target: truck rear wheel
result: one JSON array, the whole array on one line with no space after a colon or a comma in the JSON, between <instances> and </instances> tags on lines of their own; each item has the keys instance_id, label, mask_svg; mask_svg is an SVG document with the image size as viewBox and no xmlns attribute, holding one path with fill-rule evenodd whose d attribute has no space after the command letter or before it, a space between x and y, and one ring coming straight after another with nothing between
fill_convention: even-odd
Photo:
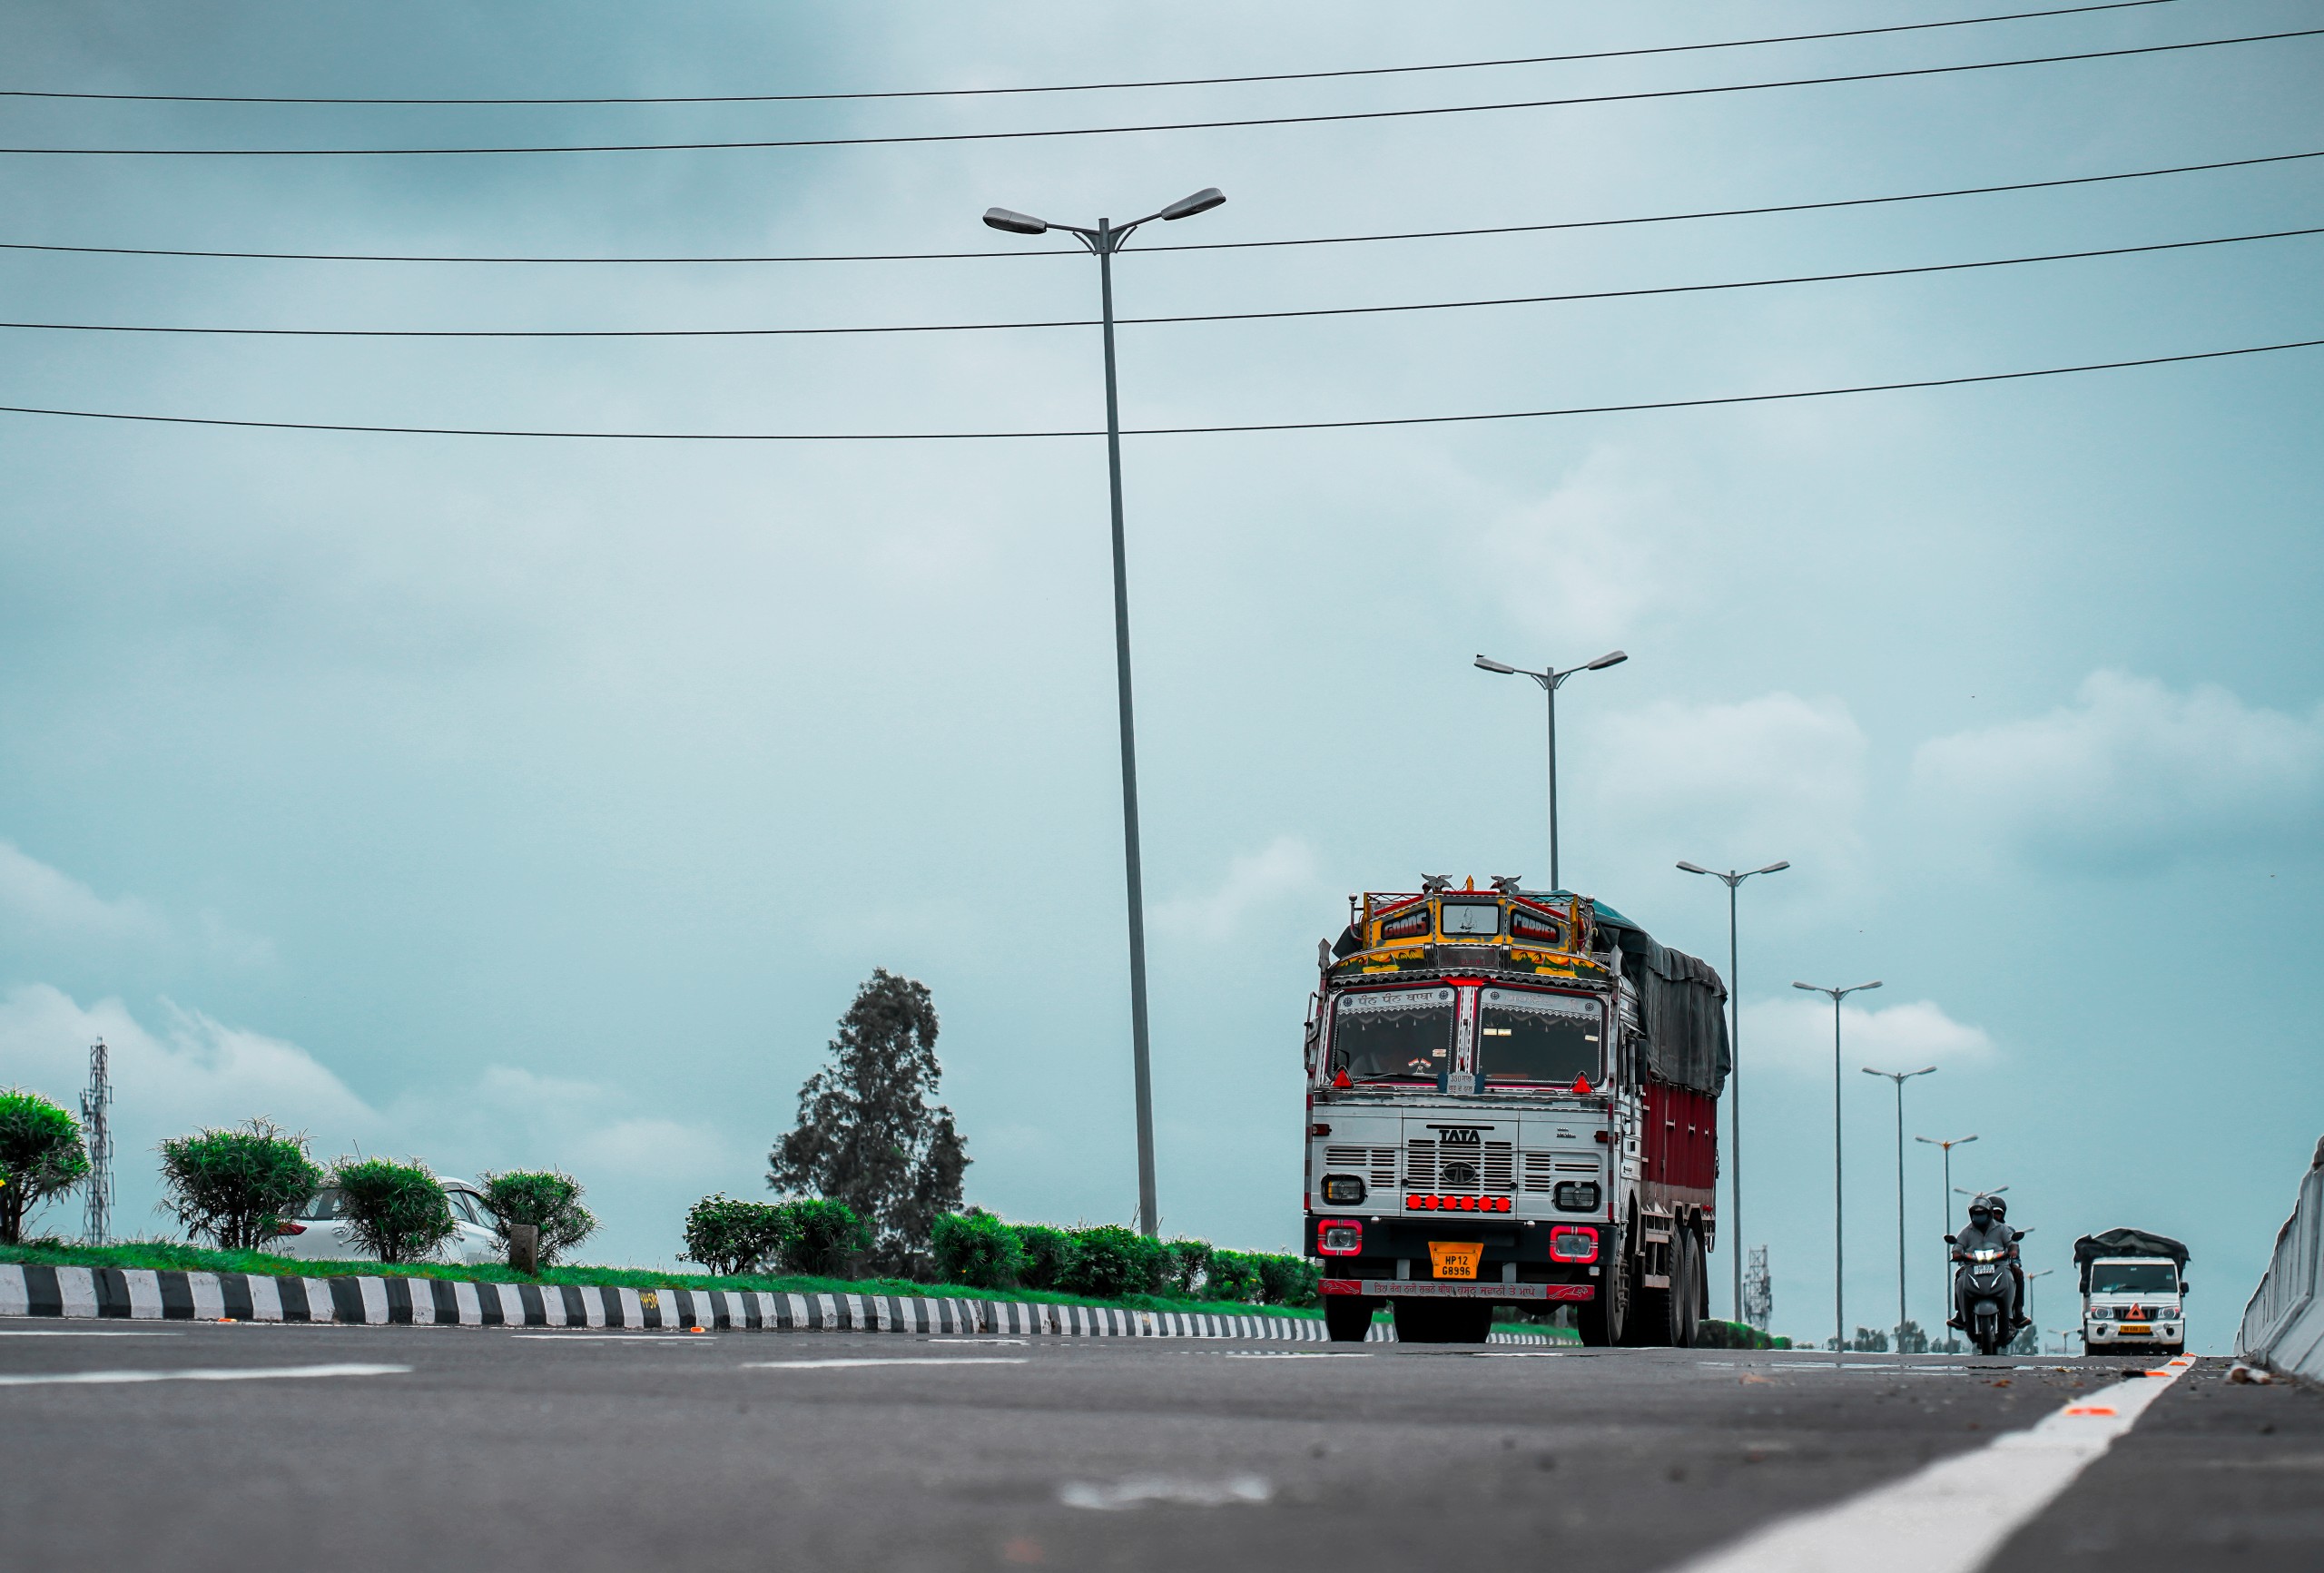
<instances>
[{"instance_id":1,"label":"truck rear wheel","mask_svg":"<svg viewBox=\"0 0 2324 1573\"><path fill-rule=\"evenodd\" d=\"M1619 1253L1602 1253L1600 1276L1593 1285L1595 1294L1577 1307L1576 1325L1583 1345L1608 1348L1624 1342L1630 1307L1629 1285L1622 1259Z\"/></svg>"},{"instance_id":2,"label":"truck rear wheel","mask_svg":"<svg viewBox=\"0 0 2324 1573\"><path fill-rule=\"evenodd\" d=\"M1432 1343L1450 1342L1445 1330L1447 1304L1432 1299L1393 1298L1390 1303L1397 1342L1406 1343Z\"/></svg>"},{"instance_id":3,"label":"truck rear wheel","mask_svg":"<svg viewBox=\"0 0 2324 1573\"><path fill-rule=\"evenodd\" d=\"M1324 1297L1324 1320L1330 1341L1334 1342L1363 1342L1367 1338L1373 1321L1374 1302L1364 1298L1346 1295L1331 1295Z\"/></svg>"},{"instance_id":4,"label":"truck rear wheel","mask_svg":"<svg viewBox=\"0 0 2324 1573\"><path fill-rule=\"evenodd\" d=\"M1683 1267L1683 1283L1675 1275L1672 1289L1674 1303L1679 1311L1674 1344L1679 1347L1692 1348L1698 1342L1708 1281L1707 1254L1699 1232L1690 1227L1681 1231L1674 1255L1674 1267Z\"/></svg>"}]
</instances>

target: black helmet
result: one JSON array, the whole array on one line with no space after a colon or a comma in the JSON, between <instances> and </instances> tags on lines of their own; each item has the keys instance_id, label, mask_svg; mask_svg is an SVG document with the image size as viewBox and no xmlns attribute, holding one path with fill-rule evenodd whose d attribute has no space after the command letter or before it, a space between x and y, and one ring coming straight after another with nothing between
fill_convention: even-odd
<instances>
[{"instance_id":1,"label":"black helmet","mask_svg":"<svg viewBox=\"0 0 2324 1573\"><path fill-rule=\"evenodd\" d=\"M1981 1213L1989 1217L1995 1215L1994 1198L1984 1194L1979 1194L1972 1199L1967 1211L1974 1223Z\"/></svg>"},{"instance_id":2,"label":"black helmet","mask_svg":"<svg viewBox=\"0 0 2324 1573\"><path fill-rule=\"evenodd\" d=\"M1997 1194L1987 1197L1987 1204L1992 1216L1997 1221L2005 1221L2007 1207L2006 1199Z\"/></svg>"}]
</instances>

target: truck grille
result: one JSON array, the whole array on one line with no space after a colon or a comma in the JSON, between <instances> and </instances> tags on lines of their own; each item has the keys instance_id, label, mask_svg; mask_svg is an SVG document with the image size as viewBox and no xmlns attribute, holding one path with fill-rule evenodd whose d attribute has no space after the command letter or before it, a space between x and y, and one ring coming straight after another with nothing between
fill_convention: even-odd
<instances>
[{"instance_id":1,"label":"truck grille","mask_svg":"<svg viewBox=\"0 0 2324 1573\"><path fill-rule=\"evenodd\" d=\"M1324 1162L1327 1171L1337 1173L1354 1172L1363 1175L1370 1190L1382 1193L1393 1192L1396 1186L1396 1153L1393 1146L1334 1145L1324 1148Z\"/></svg>"},{"instance_id":2,"label":"truck grille","mask_svg":"<svg viewBox=\"0 0 2324 1573\"><path fill-rule=\"evenodd\" d=\"M1475 1147L1462 1146L1441 1154L1436 1140L1415 1137L1407 1144L1405 1188L1409 1192L1450 1194L1510 1195L1514 1192L1515 1149L1510 1142L1485 1141Z\"/></svg>"}]
</instances>

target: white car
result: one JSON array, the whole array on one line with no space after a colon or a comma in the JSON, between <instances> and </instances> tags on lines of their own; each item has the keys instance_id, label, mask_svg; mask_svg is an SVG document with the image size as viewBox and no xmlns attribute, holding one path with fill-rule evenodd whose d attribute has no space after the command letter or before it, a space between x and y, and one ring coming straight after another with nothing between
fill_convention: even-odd
<instances>
[{"instance_id":1,"label":"white car","mask_svg":"<svg viewBox=\"0 0 2324 1573\"><path fill-rule=\"evenodd\" d=\"M340 1216L342 1192L328 1185L317 1191L295 1216L283 1222L281 1232L268 1245L274 1253L307 1260L368 1261L377 1257L356 1241L347 1222ZM507 1255L495 1229L495 1216L479 1190L465 1180L447 1179L442 1182L452 1211L456 1232L428 1260L469 1265L504 1263Z\"/></svg>"}]
</instances>

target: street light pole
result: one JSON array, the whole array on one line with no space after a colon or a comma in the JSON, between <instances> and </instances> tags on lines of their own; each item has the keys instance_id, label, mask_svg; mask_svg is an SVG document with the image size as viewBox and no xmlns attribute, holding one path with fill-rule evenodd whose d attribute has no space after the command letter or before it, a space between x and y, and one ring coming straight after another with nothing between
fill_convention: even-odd
<instances>
[{"instance_id":1,"label":"street light pole","mask_svg":"<svg viewBox=\"0 0 2324 1573\"><path fill-rule=\"evenodd\" d=\"M1095 230L1048 221L997 207L982 215L987 226L1012 233L1036 235L1056 229L1073 234L1099 261L1118 683L1118 706L1122 779L1140 1227L1148 1237L1159 1235L1153 1126L1140 839L1137 784L1120 436L1110 261L1137 228L1151 221L1173 221L1218 207L1226 199L1216 188L1207 188L1119 228L1101 217Z\"/></svg>"},{"instance_id":2,"label":"street light pole","mask_svg":"<svg viewBox=\"0 0 2324 1573\"><path fill-rule=\"evenodd\" d=\"M1617 649L1582 665L1561 670L1551 667L1537 672L1518 668L1478 654L1472 663L1478 668L1500 674L1529 675L1541 686L1546 695L1548 732L1550 884L1552 891L1561 890L1557 791L1557 765L1555 723L1555 693L1564 681L1581 672L1600 670L1619 664L1629 659L1624 652Z\"/></svg>"},{"instance_id":3,"label":"street light pole","mask_svg":"<svg viewBox=\"0 0 2324 1573\"><path fill-rule=\"evenodd\" d=\"M1732 1256L1734 1319L1743 1322L1743 1247L1741 1235L1739 1081L1739 965L1737 922L1737 890L1746 879L1788 869L1788 860L1779 861L1751 870L1721 872L1683 860L1675 865L1681 870L1718 878L1727 886L1730 900L1730 967L1728 979L1730 1005L1730 1073L1728 1091L1730 1118L1730 1139L1727 1163L1730 1180L1731 1216L1728 1223Z\"/></svg>"},{"instance_id":4,"label":"street light pole","mask_svg":"<svg viewBox=\"0 0 2324 1573\"><path fill-rule=\"evenodd\" d=\"M1844 987L1825 987L1795 980L1795 988L1828 995L1834 1003L1835 1243L1835 1284L1836 1350L1844 1351L1847 1343L1844 1304L1844 1227L1843 1143L1841 1118L1841 1001L1849 994L1883 987L1880 979L1861 984Z\"/></svg>"},{"instance_id":5,"label":"street light pole","mask_svg":"<svg viewBox=\"0 0 2324 1573\"><path fill-rule=\"evenodd\" d=\"M1942 1150L1943 1161L1945 1219L1945 1234L1948 1238L1955 1233L1952 1224L1952 1200L1953 1189L1950 1179L1950 1159L1953 1147L1978 1140L1977 1134L1943 1141L1915 1135L1915 1141L1939 1146ZM1948 1324L1954 1313L1951 1308L1951 1286L1948 1281L1945 1285L1946 1321ZM1947 1261L1949 1266L1950 1257L1948 1249Z\"/></svg>"},{"instance_id":6,"label":"street light pole","mask_svg":"<svg viewBox=\"0 0 2324 1573\"><path fill-rule=\"evenodd\" d=\"M1896 1090L1898 1241L1897 1255L1899 1309L1897 1326L1898 1352L1902 1352L1903 1328L1906 1321L1906 1255L1904 1124L1902 1116L1902 1091L1905 1082L1914 1077L1934 1073L1936 1067L1933 1066L1898 1074L1864 1067L1865 1073L1891 1078Z\"/></svg>"}]
</instances>

